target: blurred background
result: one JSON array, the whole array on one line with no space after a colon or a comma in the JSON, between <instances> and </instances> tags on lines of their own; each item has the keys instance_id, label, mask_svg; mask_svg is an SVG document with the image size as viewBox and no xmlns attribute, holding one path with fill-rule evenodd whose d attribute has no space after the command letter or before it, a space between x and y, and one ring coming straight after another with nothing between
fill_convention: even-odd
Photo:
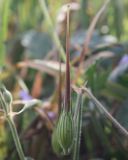
<instances>
[{"instance_id":1,"label":"blurred background","mask_svg":"<svg viewBox=\"0 0 128 160\"><path fill-rule=\"evenodd\" d=\"M59 70L58 54L60 54L60 50L56 46L56 41L54 31L59 38L63 48L65 49L66 17L66 4L70 3L71 7L70 18L70 53L73 71L71 73L71 78L74 84L80 86L86 81L89 83L87 85L93 93L107 109L120 123L124 127L128 129L128 0L111 0L101 17L100 17L94 30L88 48L89 48L84 60L81 70L82 74L75 74L74 70L79 66L79 58L87 33L88 29L94 17L105 1L101 0L65 0L61 1L45 0L46 4L51 21L45 16L46 12L40 1L30 0L0 0L0 80L11 92L14 98L13 107L14 111L19 111L23 106L23 101L27 101L36 98L42 100L42 107L33 106L14 119L23 148L26 155L37 160L63 160L61 159L71 160L71 157L57 157L54 153L51 146L51 135L55 121L57 117L59 108L58 101L58 88L59 84L58 80ZM125 136L120 133L104 115L102 112L97 109L91 100L85 99L84 102L83 119L80 152L80 160L128 160L128 141ZM0 118L0 160L18 160L18 157L9 127L4 119ZM72 105L75 105L76 94L72 93ZM64 58L62 58L62 73L65 72ZM64 81L62 81L62 92L64 88Z\"/></svg>"}]
</instances>

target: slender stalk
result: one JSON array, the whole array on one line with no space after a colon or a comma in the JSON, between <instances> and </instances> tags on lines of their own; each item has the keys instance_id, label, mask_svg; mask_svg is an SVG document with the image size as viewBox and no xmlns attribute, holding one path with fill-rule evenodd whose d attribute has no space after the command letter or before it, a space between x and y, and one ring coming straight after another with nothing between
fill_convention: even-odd
<instances>
[{"instance_id":1,"label":"slender stalk","mask_svg":"<svg viewBox=\"0 0 128 160\"><path fill-rule=\"evenodd\" d=\"M59 80L58 93L58 104L59 108L58 111L58 115L60 115L62 108L62 81L61 68L61 58L59 55Z\"/></svg>"},{"instance_id":2,"label":"slender stalk","mask_svg":"<svg viewBox=\"0 0 128 160\"><path fill-rule=\"evenodd\" d=\"M25 160L25 158L22 147L20 142L16 128L12 118L9 116L6 117L9 125L12 133L13 139L15 143L16 148L19 156L20 160Z\"/></svg>"},{"instance_id":3,"label":"slender stalk","mask_svg":"<svg viewBox=\"0 0 128 160\"><path fill-rule=\"evenodd\" d=\"M55 43L55 44L61 55L61 58L65 61L66 61L65 52L62 46L58 36L54 29L54 27L51 19L47 8L46 5L45 0L39 0L39 2L41 5L42 10L46 20L49 26L49 29Z\"/></svg>"},{"instance_id":4,"label":"slender stalk","mask_svg":"<svg viewBox=\"0 0 128 160\"><path fill-rule=\"evenodd\" d=\"M82 104L82 91L79 95L78 93L77 100L77 101L75 109L74 121L75 129L75 137L73 149L73 160L79 160L79 156L80 144L81 135L82 121L82 107L83 109Z\"/></svg>"},{"instance_id":5,"label":"slender stalk","mask_svg":"<svg viewBox=\"0 0 128 160\"><path fill-rule=\"evenodd\" d=\"M9 98L7 99L11 99L11 97L7 97L7 96L11 96L11 94L6 95L6 97L4 97L4 93L6 93L6 89L5 87L1 87L0 90L0 102L2 109L3 107L4 115L10 127L14 142L15 142L16 149L18 153L20 160L25 160L25 158L22 147L20 143L18 135L13 119L13 116L12 107L9 111L8 109L12 104L11 100L10 103L6 103L6 99Z\"/></svg>"},{"instance_id":6,"label":"slender stalk","mask_svg":"<svg viewBox=\"0 0 128 160\"><path fill-rule=\"evenodd\" d=\"M67 9L67 20L66 35L66 85L65 100L65 106L67 111L69 111L70 107L70 63L69 65L70 61L69 46L69 35L70 37L69 33L70 35L69 30L69 17L70 11L70 7L68 4Z\"/></svg>"},{"instance_id":7,"label":"slender stalk","mask_svg":"<svg viewBox=\"0 0 128 160\"><path fill-rule=\"evenodd\" d=\"M85 93L89 94L88 95L94 102L98 108L98 109L102 110L107 118L112 121L113 124L119 129L121 133L125 135L127 138L128 136L128 131L114 118L106 109L95 97L91 92L90 90L85 87L82 87L82 89Z\"/></svg>"}]
</instances>

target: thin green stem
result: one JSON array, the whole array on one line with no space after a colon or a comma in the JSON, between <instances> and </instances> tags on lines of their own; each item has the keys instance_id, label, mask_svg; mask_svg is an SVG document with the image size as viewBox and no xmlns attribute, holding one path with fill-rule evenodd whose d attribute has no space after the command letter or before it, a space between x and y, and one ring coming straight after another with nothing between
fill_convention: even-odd
<instances>
[{"instance_id":1,"label":"thin green stem","mask_svg":"<svg viewBox=\"0 0 128 160\"><path fill-rule=\"evenodd\" d=\"M73 149L73 160L79 160L79 156L80 144L81 135L82 121L82 107L83 109L82 104L82 91L79 95L78 93L77 99L77 103L76 104L74 118L75 132L75 137Z\"/></svg>"},{"instance_id":2,"label":"thin green stem","mask_svg":"<svg viewBox=\"0 0 128 160\"><path fill-rule=\"evenodd\" d=\"M6 93L6 97L4 97L5 95L4 93L8 92L7 91L5 87L1 87L0 90L0 102L2 109L3 107L4 115L10 127L14 142L15 142L16 149L18 153L20 160L25 160L25 158L21 144L19 140L18 134L13 120L13 116L12 107L11 109L12 105L12 102L8 103L6 103L7 96L11 96L11 93L7 95ZM10 106L10 110L8 109Z\"/></svg>"},{"instance_id":3,"label":"thin green stem","mask_svg":"<svg viewBox=\"0 0 128 160\"><path fill-rule=\"evenodd\" d=\"M67 61L66 60L65 52L62 46L59 38L56 32L55 32L53 24L49 14L48 10L46 6L45 0L39 0L40 6L41 4L42 11L49 26L49 29L55 43L55 44L61 55L61 59L62 57L63 61Z\"/></svg>"},{"instance_id":4,"label":"thin green stem","mask_svg":"<svg viewBox=\"0 0 128 160\"><path fill-rule=\"evenodd\" d=\"M10 115L6 117L11 130L14 142L15 142L15 145L19 156L20 160L25 160L25 158L22 147L20 142L16 128L12 118L10 116Z\"/></svg>"}]
</instances>

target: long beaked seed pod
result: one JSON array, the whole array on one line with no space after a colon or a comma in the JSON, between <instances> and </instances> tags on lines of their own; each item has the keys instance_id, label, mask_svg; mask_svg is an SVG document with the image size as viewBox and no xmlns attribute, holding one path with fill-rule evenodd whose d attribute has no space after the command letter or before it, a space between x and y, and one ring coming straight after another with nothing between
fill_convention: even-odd
<instances>
[{"instance_id":1,"label":"long beaked seed pod","mask_svg":"<svg viewBox=\"0 0 128 160\"><path fill-rule=\"evenodd\" d=\"M66 80L65 85L66 83L65 90L65 94L64 105L62 109L61 107L61 112L58 119L56 127L53 132L52 139L52 145L54 152L58 155L66 155L70 154L73 145L74 137L74 130L73 117L71 112L70 97L70 63L69 46L69 10L70 6L68 4L67 9L67 24L66 41L66 78L65 78Z\"/></svg>"}]
</instances>

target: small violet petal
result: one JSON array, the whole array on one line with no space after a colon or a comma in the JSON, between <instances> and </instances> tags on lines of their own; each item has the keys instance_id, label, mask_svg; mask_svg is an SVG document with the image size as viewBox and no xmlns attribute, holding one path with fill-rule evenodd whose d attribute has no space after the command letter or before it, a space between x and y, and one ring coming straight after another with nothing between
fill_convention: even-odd
<instances>
[{"instance_id":1,"label":"small violet petal","mask_svg":"<svg viewBox=\"0 0 128 160\"><path fill-rule=\"evenodd\" d=\"M121 59L119 63L121 65L125 63L128 63L128 54L125 54Z\"/></svg>"},{"instance_id":2,"label":"small violet petal","mask_svg":"<svg viewBox=\"0 0 128 160\"><path fill-rule=\"evenodd\" d=\"M19 94L21 99L24 100L31 100L32 98L29 94L29 93L23 90L21 90Z\"/></svg>"}]
</instances>

